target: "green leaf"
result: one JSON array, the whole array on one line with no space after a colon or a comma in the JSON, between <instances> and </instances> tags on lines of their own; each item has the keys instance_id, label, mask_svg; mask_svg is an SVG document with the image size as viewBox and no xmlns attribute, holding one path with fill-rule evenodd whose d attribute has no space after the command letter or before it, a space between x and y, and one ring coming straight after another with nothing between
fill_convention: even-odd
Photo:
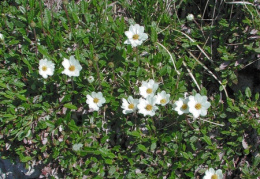
<instances>
[{"instance_id":1,"label":"green leaf","mask_svg":"<svg viewBox=\"0 0 260 179\"><path fill-rule=\"evenodd\" d=\"M259 98L259 93L256 93L255 96L255 97L256 102Z\"/></svg>"},{"instance_id":2,"label":"green leaf","mask_svg":"<svg viewBox=\"0 0 260 179\"><path fill-rule=\"evenodd\" d=\"M46 8L45 7L44 14L44 22L48 30L49 28L49 26L52 19L51 17L51 13L50 10L49 10Z\"/></svg>"},{"instance_id":3,"label":"green leaf","mask_svg":"<svg viewBox=\"0 0 260 179\"><path fill-rule=\"evenodd\" d=\"M72 147L72 148L74 151L78 151L82 148L83 144L79 143L78 144L74 144Z\"/></svg>"},{"instance_id":4,"label":"green leaf","mask_svg":"<svg viewBox=\"0 0 260 179\"><path fill-rule=\"evenodd\" d=\"M141 136L140 132L136 131L130 132L129 130L127 133L132 136L136 136L135 137L141 138Z\"/></svg>"},{"instance_id":5,"label":"green leaf","mask_svg":"<svg viewBox=\"0 0 260 179\"><path fill-rule=\"evenodd\" d=\"M152 27L151 30L151 40L152 42L156 42L157 40L157 33L155 27Z\"/></svg>"},{"instance_id":6,"label":"green leaf","mask_svg":"<svg viewBox=\"0 0 260 179\"><path fill-rule=\"evenodd\" d=\"M111 159L105 159L105 163L110 165L114 163L113 162Z\"/></svg>"},{"instance_id":7,"label":"green leaf","mask_svg":"<svg viewBox=\"0 0 260 179\"><path fill-rule=\"evenodd\" d=\"M27 162L33 159L31 158L33 157L28 156L24 157L23 155L22 157L20 156L21 163L22 162Z\"/></svg>"},{"instance_id":8,"label":"green leaf","mask_svg":"<svg viewBox=\"0 0 260 179\"><path fill-rule=\"evenodd\" d=\"M78 125L77 127L74 121L75 120L71 120L71 121L68 125L71 130L75 132L78 132Z\"/></svg>"},{"instance_id":9,"label":"green leaf","mask_svg":"<svg viewBox=\"0 0 260 179\"><path fill-rule=\"evenodd\" d=\"M9 119L9 120L17 118L17 116L15 115L9 114L5 114L2 116Z\"/></svg>"},{"instance_id":10,"label":"green leaf","mask_svg":"<svg viewBox=\"0 0 260 179\"><path fill-rule=\"evenodd\" d=\"M49 129L54 129L55 127L54 123L49 120L48 121L47 119L45 124L49 127L51 128Z\"/></svg>"},{"instance_id":11,"label":"green leaf","mask_svg":"<svg viewBox=\"0 0 260 179\"><path fill-rule=\"evenodd\" d=\"M143 151L146 152L146 147L144 145L140 144L138 145L138 149Z\"/></svg>"},{"instance_id":12,"label":"green leaf","mask_svg":"<svg viewBox=\"0 0 260 179\"><path fill-rule=\"evenodd\" d=\"M44 49L46 48L38 44L37 47L38 51L44 56L49 58L50 60L51 58L48 53L47 49Z\"/></svg>"},{"instance_id":13,"label":"green leaf","mask_svg":"<svg viewBox=\"0 0 260 179\"><path fill-rule=\"evenodd\" d=\"M27 99L24 95L16 94L16 96L20 99L24 101L27 101Z\"/></svg>"},{"instance_id":14,"label":"green leaf","mask_svg":"<svg viewBox=\"0 0 260 179\"><path fill-rule=\"evenodd\" d=\"M22 58L22 60L27 66L30 72L31 70L32 72L32 67L30 63L26 58Z\"/></svg>"},{"instance_id":15,"label":"green leaf","mask_svg":"<svg viewBox=\"0 0 260 179\"><path fill-rule=\"evenodd\" d=\"M207 136L205 136L201 138L209 145L212 145L211 139Z\"/></svg>"},{"instance_id":16,"label":"green leaf","mask_svg":"<svg viewBox=\"0 0 260 179\"><path fill-rule=\"evenodd\" d=\"M251 91L249 87L247 87L245 91L246 96L249 98L251 97Z\"/></svg>"},{"instance_id":17,"label":"green leaf","mask_svg":"<svg viewBox=\"0 0 260 179\"><path fill-rule=\"evenodd\" d=\"M8 89L7 85L1 82L0 81L0 86L4 88L7 88Z\"/></svg>"},{"instance_id":18,"label":"green leaf","mask_svg":"<svg viewBox=\"0 0 260 179\"><path fill-rule=\"evenodd\" d=\"M65 105L64 103L64 107L68 108L69 109L75 110L78 109L76 106L70 103L66 103Z\"/></svg>"},{"instance_id":19,"label":"green leaf","mask_svg":"<svg viewBox=\"0 0 260 179\"><path fill-rule=\"evenodd\" d=\"M76 24L78 24L79 20L78 15L76 13L72 12L72 16Z\"/></svg>"},{"instance_id":20,"label":"green leaf","mask_svg":"<svg viewBox=\"0 0 260 179\"><path fill-rule=\"evenodd\" d=\"M153 142L151 145L151 151L154 151L157 145L156 146L156 142Z\"/></svg>"},{"instance_id":21,"label":"green leaf","mask_svg":"<svg viewBox=\"0 0 260 179\"><path fill-rule=\"evenodd\" d=\"M202 87L200 92L201 94L202 95L207 96L207 91L205 87Z\"/></svg>"},{"instance_id":22,"label":"green leaf","mask_svg":"<svg viewBox=\"0 0 260 179\"><path fill-rule=\"evenodd\" d=\"M115 166L111 166L109 170L109 175L113 175L116 171L116 167Z\"/></svg>"},{"instance_id":23,"label":"green leaf","mask_svg":"<svg viewBox=\"0 0 260 179\"><path fill-rule=\"evenodd\" d=\"M185 159L189 159L189 155L185 152L182 152L182 154Z\"/></svg>"}]
</instances>

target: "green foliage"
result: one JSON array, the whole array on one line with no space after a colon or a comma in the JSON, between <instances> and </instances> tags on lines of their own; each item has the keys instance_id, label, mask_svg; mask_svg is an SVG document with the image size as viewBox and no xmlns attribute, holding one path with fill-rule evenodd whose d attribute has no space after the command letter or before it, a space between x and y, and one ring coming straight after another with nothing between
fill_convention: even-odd
<instances>
[{"instance_id":1,"label":"green foliage","mask_svg":"<svg viewBox=\"0 0 260 179\"><path fill-rule=\"evenodd\" d=\"M210 1L207 6L198 7L198 3L188 0L178 2L153 0L137 1L97 1L97 0L62 3L60 9L56 9L56 3L47 8L42 1L24 0L8 1L0 1L0 32L5 38L0 44L1 73L0 82L0 140L1 156L14 159L18 156L21 162L29 164L33 161L40 161L46 166L56 167L64 178L80 178L84 176L92 178L190 178L202 176L207 168L222 169L223 173L231 173L231 177L253 178L259 176L259 139L260 134L259 115L259 94L248 88L244 91L223 98L222 92L223 88L209 71L204 70L203 64L226 86L237 83L237 72L255 60L259 52L259 31L259 16L256 8L232 5ZM126 115L122 113L122 99L131 95L138 99L141 82L152 79L160 83L158 92L164 90L171 95L171 103L164 107L160 106L155 116L149 117L138 114L130 114ZM199 93L208 97L211 104L207 116L193 121L192 115L179 115L172 108L172 104L180 98L184 98L184 93L192 94ZM130 25L136 23L143 25L149 39L136 48L123 44L127 38L124 33ZM69 58L73 54L83 67L79 77L70 78L62 73L63 68L62 64L63 58ZM101 91L107 102L97 111L91 111L86 103L86 96L95 91ZM45 58L55 63L55 74L45 79L38 74L39 60ZM196 21L188 22L185 16L193 12ZM94 83L88 83L87 76L94 76ZM204 19L216 19L208 22ZM209 54L209 60L204 54ZM199 90L194 81L199 84ZM180 32L189 36L192 40ZM178 72L174 69L175 64ZM203 51L197 47L202 47Z\"/></svg>"}]
</instances>

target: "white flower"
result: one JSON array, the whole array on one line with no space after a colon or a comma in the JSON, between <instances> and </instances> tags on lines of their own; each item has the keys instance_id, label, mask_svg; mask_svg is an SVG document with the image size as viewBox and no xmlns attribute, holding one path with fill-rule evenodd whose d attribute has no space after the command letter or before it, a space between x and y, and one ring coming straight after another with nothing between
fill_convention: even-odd
<instances>
[{"instance_id":1,"label":"white flower","mask_svg":"<svg viewBox=\"0 0 260 179\"><path fill-rule=\"evenodd\" d=\"M180 99L173 104L175 105L174 109L177 113L178 112L179 115L182 115L184 113L189 113L188 103L189 99L188 98L182 99L184 98L179 98Z\"/></svg>"},{"instance_id":2,"label":"white flower","mask_svg":"<svg viewBox=\"0 0 260 179\"><path fill-rule=\"evenodd\" d=\"M157 84L154 80L150 79L148 82L144 81L142 83L141 87L139 87L140 95L141 95L145 98L147 98L149 96L154 96L155 93L158 88L158 82Z\"/></svg>"},{"instance_id":3,"label":"white flower","mask_svg":"<svg viewBox=\"0 0 260 179\"><path fill-rule=\"evenodd\" d=\"M95 82L94 81L94 77L93 76L89 76L87 79L89 83Z\"/></svg>"},{"instance_id":4,"label":"white flower","mask_svg":"<svg viewBox=\"0 0 260 179\"><path fill-rule=\"evenodd\" d=\"M126 114L131 113L135 111L136 111L138 103L139 103L139 100L137 99L135 99L131 96L129 96L127 100L123 98L122 100L123 102L121 107L123 110L123 114Z\"/></svg>"},{"instance_id":5,"label":"white flower","mask_svg":"<svg viewBox=\"0 0 260 179\"><path fill-rule=\"evenodd\" d=\"M203 179L223 179L223 176L222 171L223 170L219 169L216 171L212 168L209 169L205 171L205 177L204 175Z\"/></svg>"},{"instance_id":6,"label":"white flower","mask_svg":"<svg viewBox=\"0 0 260 179\"><path fill-rule=\"evenodd\" d=\"M142 44L142 42L146 40L148 37L149 36L145 33L144 32L144 27L139 25L140 24L134 24L136 25L132 25L129 27L129 31L126 31L125 34L128 38L124 43L125 44L131 44L133 48L134 47L135 47Z\"/></svg>"},{"instance_id":7,"label":"white flower","mask_svg":"<svg viewBox=\"0 0 260 179\"><path fill-rule=\"evenodd\" d=\"M193 114L194 118L198 118L201 114L201 116L206 116L207 114L207 109L211 106L210 102L207 101L207 97L206 96L202 96L199 94L194 95L196 96L191 96L190 95L188 104L189 110L189 112Z\"/></svg>"},{"instance_id":8,"label":"white flower","mask_svg":"<svg viewBox=\"0 0 260 179\"><path fill-rule=\"evenodd\" d=\"M156 99L156 104L160 104L160 105L164 106L169 103L170 94L166 94L166 92L164 91L159 92L161 93L157 93L156 97L155 95Z\"/></svg>"},{"instance_id":9,"label":"white flower","mask_svg":"<svg viewBox=\"0 0 260 179\"><path fill-rule=\"evenodd\" d=\"M41 59L39 62L39 73L42 77L46 79L49 76L47 75L52 76L54 74L55 64L51 61L46 60L48 59Z\"/></svg>"},{"instance_id":10,"label":"white flower","mask_svg":"<svg viewBox=\"0 0 260 179\"><path fill-rule=\"evenodd\" d=\"M89 108L95 110L93 111L97 111L99 110L99 106L100 108L106 101L101 92L95 93L97 92L92 92L91 95L87 95L87 99L86 102L89 106Z\"/></svg>"},{"instance_id":11,"label":"white flower","mask_svg":"<svg viewBox=\"0 0 260 179\"><path fill-rule=\"evenodd\" d=\"M65 58L64 59L62 63L63 67L65 68L62 72L62 74L65 74L69 76L69 77L74 76L79 76L80 70L81 72L82 67L79 62L80 61L76 60L74 56L70 56L70 59L69 60Z\"/></svg>"},{"instance_id":12,"label":"white flower","mask_svg":"<svg viewBox=\"0 0 260 179\"><path fill-rule=\"evenodd\" d=\"M0 40L3 41L4 41L4 35L0 33Z\"/></svg>"},{"instance_id":13,"label":"white flower","mask_svg":"<svg viewBox=\"0 0 260 179\"><path fill-rule=\"evenodd\" d=\"M139 111L137 111L145 116L147 115L151 116L154 116L155 115L155 111L159 108L156 106L155 107L156 101L156 97L154 96L148 96L147 99L140 98L139 101L139 105L138 103L137 107Z\"/></svg>"},{"instance_id":14,"label":"white flower","mask_svg":"<svg viewBox=\"0 0 260 179\"><path fill-rule=\"evenodd\" d=\"M186 17L188 21L190 21L194 20L194 15L192 14L188 14Z\"/></svg>"}]
</instances>

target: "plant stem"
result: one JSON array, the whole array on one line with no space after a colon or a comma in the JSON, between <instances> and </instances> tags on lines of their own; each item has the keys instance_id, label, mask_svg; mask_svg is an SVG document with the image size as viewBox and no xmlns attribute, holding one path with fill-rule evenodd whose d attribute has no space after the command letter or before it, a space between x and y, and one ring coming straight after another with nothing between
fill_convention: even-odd
<instances>
[{"instance_id":1,"label":"plant stem","mask_svg":"<svg viewBox=\"0 0 260 179\"><path fill-rule=\"evenodd\" d=\"M97 75L98 73L97 77L98 75L99 87L97 88L101 88L101 84L100 73L98 63L99 62L95 61L96 65Z\"/></svg>"},{"instance_id":2,"label":"plant stem","mask_svg":"<svg viewBox=\"0 0 260 179\"><path fill-rule=\"evenodd\" d=\"M35 41L36 53L35 51L36 55L37 57L38 51L37 42L37 38L35 28L33 28L34 35Z\"/></svg>"},{"instance_id":3,"label":"plant stem","mask_svg":"<svg viewBox=\"0 0 260 179\"><path fill-rule=\"evenodd\" d=\"M63 3L63 7L65 11L69 24L70 31L71 33L71 25L68 13L65 3L64 5Z\"/></svg>"},{"instance_id":4,"label":"plant stem","mask_svg":"<svg viewBox=\"0 0 260 179\"><path fill-rule=\"evenodd\" d=\"M42 9L41 0L39 2L39 3L41 15L41 22L42 28L44 35L45 37L46 35L43 24L43 16Z\"/></svg>"}]
</instances>

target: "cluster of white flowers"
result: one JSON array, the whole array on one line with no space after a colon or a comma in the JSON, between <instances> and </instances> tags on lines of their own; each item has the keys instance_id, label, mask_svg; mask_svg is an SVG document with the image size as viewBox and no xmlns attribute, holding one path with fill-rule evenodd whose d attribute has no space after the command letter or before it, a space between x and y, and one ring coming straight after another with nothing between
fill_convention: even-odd
<instances>
[{"instance_id":1,"label":"cluster of white flowers","mask_svg":"<svg viewBox=\"0 0 260 179\"><path fill-rule=\"evenodd\" d=\"M62 64L64 68L64 69L62 72L62 74L65 74L69 76L70 77L74 76L77 77L80 75L80 71L82 70L82 66L80 64L78 60L76 60L74 56L70 56L70 59L68 59L64 58ZM51 76L54 74L55 64L51 61L50 61L45 58L39 61L39 74L44 78L48 78L46 77Z\"/></svg>"},{"instance_id":2,"label":"cluster of white flowers","mask_svg":"<svg viewBox=\"0 0 260 179\"><path fill-rule=\"evenodd\" d=\"M138 109L138 113L143 114L144 116L148 115L150 116L154 116L157 109L158 109L157 104L164 106L169 102L170 94L166 94L166 92L162 91L156 95L155 94L158 88L158 83L151 79L147 82L143 80L141 87L139 87L139 93L143 97L139 99L135 99L131 96L129 96L127 100L123 98L122 100L123 102L121 107L123 110L123 114L133 113L134 112Z\"/></svg>"},{"instance_id":3,"label":"cluster of white flowers","mask_svg":"<svg viewBox=\"0 0 260 179\"><path fill-rule=\"evenodd\" d=\"M184 98L180 98L174 103L174 107L173 109L178 112L179 115L182 115L183 113L187 113L191 112L194 117L194 118L198 118L201 114L201 116L206 116L207 114L207 109L211 106L210 102L207 101L207 96L202 96L199 94L194 95L196 96L189 96L188 98L182 99Z\"/></svg>"},{"instance_id":4,"label":"cluster of white flowers","mask_svg":"<svg viewBox=\"0 0 260 179\"><path fill-rule=\"evenodd\" d=\"M205 171L205 177L204 175L203 179L223 179L223 176L222 171L223 170L219 169L215 171L213 168L209 168L209 169Z\"/></svg>"},{"instance_id":5,"label":"cluster of white flowers","mask_svg":"<svg viewBox=\"0 0 260 179\"><path fill-rule=\"evenodd\" d=\"M140 24L130 25L129 31L126 31L125 34L128 38L124 43L125 44L131 44L133 48L134 47L135 47L142 44L148 37L148 36L144 31L144 27L139 25ZM78 77L80 74L81 69L82 71L82 67L79 62L74 56L70 56L70 58L68 59L64 58L62 64L64 68L64 69L61 74L65 74L70 77ZM52 76L54 73L55 68L55 64L51 61L50 61L45 58L39 61L39 73L42 77L46 79L48 76ZM88 79L89 83L92 83L94 80L93 76L89 76ZM0 40L4 40L4 36L0 33Z\"/></svg>"}]
</instances>

